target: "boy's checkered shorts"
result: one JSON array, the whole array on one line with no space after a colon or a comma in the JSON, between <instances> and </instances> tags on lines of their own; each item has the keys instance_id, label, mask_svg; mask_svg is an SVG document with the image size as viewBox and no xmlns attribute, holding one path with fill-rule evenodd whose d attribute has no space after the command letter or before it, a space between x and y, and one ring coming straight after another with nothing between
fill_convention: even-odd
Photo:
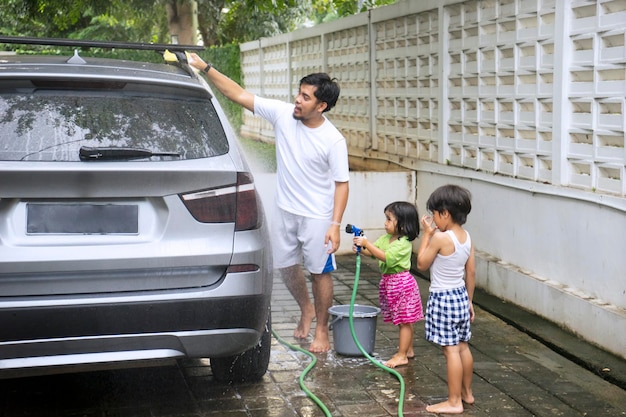
<instances>
[{"instance_id":1,"label":"boy's checkered shorts","mask_svg":"<svg viewBox=\"0 0 626 417\"><path fill-rule=\"evenodd\" d=\"M470 322L469 299L467 291L465 287L449 290L439 290L430 292L427 305L425 326L426 340L442 346L448 346L457 345L462 341L466 342L470 340L471 335Z\"/></svg>"}]
</instances>

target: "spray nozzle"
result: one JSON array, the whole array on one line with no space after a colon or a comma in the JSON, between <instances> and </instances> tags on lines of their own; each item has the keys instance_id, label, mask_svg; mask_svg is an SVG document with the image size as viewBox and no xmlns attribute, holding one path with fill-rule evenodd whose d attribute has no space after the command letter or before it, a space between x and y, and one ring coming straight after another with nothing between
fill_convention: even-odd
<instances>
[{"instance_id":1,"label":"spray nozzle","mask_svg":"<svg viewBox=\"0 0 626 417\"><path fill-rule=\"evenodd\" d=\"M361 229L353 225L347 223L345 231L348 233L353 233L355 237L358 236L363 236L365 232ZM359 254L361 250L360 246L356 246L357 254Z\"/></svg>"},{"instance_id":2,"label":"spray nozzle","mask_svg":"<svg viewBox=\"0 0 626 417\"><path fill-rule=\"evenodd\" d=\"M356 226L349 224L347 224L346 227L345 231L348 233L352 233L356 236L362 236L364 233L362 229L360 229Z\"/></svg>"}]
</instances>

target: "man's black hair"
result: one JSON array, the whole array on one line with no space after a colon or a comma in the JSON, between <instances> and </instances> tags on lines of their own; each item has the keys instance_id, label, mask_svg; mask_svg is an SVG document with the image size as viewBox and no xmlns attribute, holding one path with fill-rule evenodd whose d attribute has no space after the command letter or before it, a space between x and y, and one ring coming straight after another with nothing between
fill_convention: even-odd
<instances>
[{"instance_id":1,"label":"man's black hair","mask_svg":"<svg viewBox=\"0 0 626 417\"><path fill-rule=\"evenodd\" d=\"M340 88L336 78L331 78L327 73L313 73L303 77L300 81L300 86L304 84L317 87L314 93L315 97L320 101L326 103L327 105L323 112L326 112L330 110L336 105L340 92Z\"/></svg>"}]
</instances>

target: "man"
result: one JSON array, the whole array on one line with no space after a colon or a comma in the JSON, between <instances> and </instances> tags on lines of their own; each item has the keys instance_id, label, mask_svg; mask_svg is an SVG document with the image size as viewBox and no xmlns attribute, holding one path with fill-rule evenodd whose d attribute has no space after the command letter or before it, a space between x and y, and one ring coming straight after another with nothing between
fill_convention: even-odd
<instances>
[{"instance_id":1,"label":"man","mask_svg":"<svg viewBox=\"0 0 626 417\"><path fill-rule=\"evenodd\" d=\"M295 338L306 338L310 331L313 320L317 320L314 338L309 348L310 352L325 352L330 350L328 323L333 294L333 285L331 273L336 267L334 255L340 245L340 226L349 195L349 171L346 140L323 114L336 105L340 90L337 82L324 73L310 74L302 79L294 104L255 96L205 62L197 54L191 53L189 62L192 66L204 73L216 88L229 99L269 121L274 126L277 158L277 187L276 206L272 226L274 265L280 272L282 278L301 310L300 320L294 332ZM310 300L304 272L300 265L302 260L311 277L314 302Z\"/></svg>"}]
</instances>

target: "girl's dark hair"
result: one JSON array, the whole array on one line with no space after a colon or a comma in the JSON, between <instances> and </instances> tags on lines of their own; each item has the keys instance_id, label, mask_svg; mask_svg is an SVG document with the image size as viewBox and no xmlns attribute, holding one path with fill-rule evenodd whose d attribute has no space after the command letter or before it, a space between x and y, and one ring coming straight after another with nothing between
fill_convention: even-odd
<instances>
[{"instance_id":1,"label":"girl's dark hair","mask_svg":"<svg viewBox=\"0 0 626 417\"><path fill-rule=\"evenodd\" d=\"M397 222L396 226L399 235L407 237L409 241L413 241L419 234L420 229L417 209L414 204L402 201L398 201L389 204L385 207L384 212L391 212L396 218Z\"/></svg>"},{"instance_id":2,"label":"girl's dark hair","mask_svg":"<svg viewBox=\"0 0 626 417\"><path fill-rule=\"evenodd\" d=\"M426 203L426 208L430 211L436 211L441 214L446 210L450 213L452 220L457 224L462 225L466 222L467 216L471 210L471 193L466 189L456 185L448 184L438 188L431 194Z\"/></svg>"},{"instance_id":3,"label":"girl's dark hair","mask_svg":"<svg viewBox=\"0 0 626 417\"><path fill-rule=\"evenodd\" d=\"M314 73L303 77L300 81L300 86L303 84L309 85L317 87L314 93L315 97L320 101L326 103L327 105L323 112L326 112L330 110L336 105L340 92L340 88L336 78L331 79L329 75L325 73Z\"/></svg>"}]
</instances>

